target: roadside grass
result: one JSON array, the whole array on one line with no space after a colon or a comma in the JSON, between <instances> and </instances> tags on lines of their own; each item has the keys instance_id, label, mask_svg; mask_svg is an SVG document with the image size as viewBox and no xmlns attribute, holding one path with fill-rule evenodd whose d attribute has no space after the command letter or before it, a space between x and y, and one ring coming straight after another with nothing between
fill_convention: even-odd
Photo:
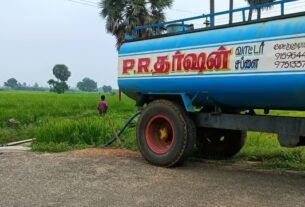
<instances>
[{"instance_id":1,"label":"roadside grass","mask_svg":"<svg viewBox=\"0 0 305 207\"><path fill-rule=\"evenodd\" d=\"M114 113L108 113L107 115L102 117L98 116L94 117L88 117L77 119L65 119L67 118L50 120L44 122L39 125L36 131L36 140L33 144L33 151L50 151L54 152L70 150L74 148L95 147L100 147L106 144L110 140L114 137L114 133L118 131L120 127L122 127L124 123L123 118ZM126 140L126 147L123 142L121 147L125 147L130 149L134 149L135 144L129 141L133 141L132 137L125 139L122 136L122 140ZM59 148L56 144L60 145ZM46 146L45 149L42 147ZM118 145L119 143L115 143Z\"/></svg>"},{"instance_id":2,"label":"roadside grass","mask_svg":"<svg viewBox=\"0 0 305 207\"><path fill-rule=\"evenodd\" d=\"M36 138L36 140L32 145L32 151L49 152L60 152L78 149L103 146L108 141L113 138L113 132L119 130L130 116L136 112L134 101L124 96L122 102L118 102L118 97L114 95L106 95L109 106L109 111L107 115L102 117L97 114L96 106L101 94L97 93L68 93L60 95L44 92L28 92L0 91L0 144L16 141L24 139ZM263 168L270 168L296 170L305 171L305 148L300 148L292 149L282 148L279 144L275 135L271 134L258 133L250 132L245 146L233 161L257 161ZM129 129L121 136L121 141L115 143L115 146L130 149L136 151L137 149L134 129ZM272 115L299 116L305 117L305 112L294 112L272 111ZM262 115L262 110L257 112Z\"/></svg>"},{"instance_id":3,"label":"roadside grass","mask_svg":"<svg viewBox=\"0 0 305 207\"><path fill-rule=\"evenodd\" d=\"M304 147L298 148L292 148L292 149L281 147L277 139L277 136L273 134L259 133L249 132L248 134L247 141L245 146L237 156L235 159L236 161L240 160L255 161L260 162L261 167L295 170L300 170L305 171L305 151Z\"/></svg>"},{"instance_id":4,"label":"roadside grass","mask_svg":"<svg viewBox=\"0 0 305 207\"><path fill-rule=\"evenodd\" d=\"M29 126L24 126L20 128L16 129L17 128L6 128L8 127L2 128L0 126L0 145L12 142L19 141L26 139L30 139L34 137L35 137L35 127L32 125L27 125Z\"/></svg>"},{"instance_id":5,"label":"roadside grass","mask_svg":"<svg viewBox=\"0 0 305 207\"><path fill-rule=\"evenodd\" d=\"M72 119L50 120L39 125L36 131L36 141L32 145L32 151L49 152L61 152L79 149L95 147L101 147L105 145L108 141L114 138L114 132L117 132L123 125L125 120L117 116L110 114L105 115L107 116L99 117L95 117L76 119L78 120ZM132 150L137 152L137 147L135 141L135 131L131 129L127 129L126 131L114 145L116 147L120 147ZM116 120L115 122L112 120Z\"/></svg>"},{"instance_id":6,"label":"roadside grass","mask_svg":"<svg viewBox=\"0 0 305 207\"><path fill-rule=\"evenodd\" d=\"M42 143L36 142L36 143L32 145L32 151L41 152L45 152L56 153L69 151L82 149L87 148L91 147L90 146L84 145L79 145L73 144L75 145L71 145L68 143L63 143L65 142L60 143L56 143L52 142L48 143Z\"/></svg>"}]
</instances>

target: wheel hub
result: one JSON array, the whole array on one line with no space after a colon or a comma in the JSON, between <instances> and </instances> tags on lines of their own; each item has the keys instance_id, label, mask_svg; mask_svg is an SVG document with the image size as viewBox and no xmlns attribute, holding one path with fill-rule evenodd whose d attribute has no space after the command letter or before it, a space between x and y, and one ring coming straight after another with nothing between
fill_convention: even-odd
<instances>
[{"instance_id":1,"label":"wheel hub","mask_svg":"<svg viewBox=\"0 0 305 207\"><path fill-rule=\"evenodd\" d=\"M146 139L148 146L154 153L159 154L166 154L171 148L174 142L174 137L175 135L173 125L171 121L165 116L161 115L157 115L157 116L152 117L148 123L146 129Z\"/></svg>"},{"instance_id":2,"label":"wheel hub","mask_svg":"<svg viewBox=\"0 0 305 207\"><path fill-rule=\"evenodd\" d=\"M168 133L167 128L164 128L160 130L160 139L164 141L166 141L168 137Z\"/></svg>"}]
</instances>

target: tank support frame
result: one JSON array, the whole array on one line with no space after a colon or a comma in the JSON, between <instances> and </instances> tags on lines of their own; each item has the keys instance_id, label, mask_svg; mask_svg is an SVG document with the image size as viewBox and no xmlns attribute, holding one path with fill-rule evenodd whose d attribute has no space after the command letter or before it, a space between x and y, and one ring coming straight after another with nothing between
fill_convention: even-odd
<instances>
[{"instance_id":1,"label":"tank support frame","mask_svg":"<svg viewBox=\"0 0 305 207\"><path fill-rule=\"evenodd\" d=\"M212 113L194 113L196 123L197 127L214 128L235 130L250 131L262 132L269 133L274 133L278 134L278 138L281 145L285 147L289 147L304 146L305 136L305 118L299 117L274 116L260 115L248 115L234 114Z\"/></svg>"}]
</instances>

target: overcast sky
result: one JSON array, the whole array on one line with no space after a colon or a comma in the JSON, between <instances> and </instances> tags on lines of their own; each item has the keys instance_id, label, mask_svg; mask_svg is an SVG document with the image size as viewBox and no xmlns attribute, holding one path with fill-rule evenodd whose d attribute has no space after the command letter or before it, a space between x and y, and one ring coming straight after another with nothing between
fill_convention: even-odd
<instances>
[{"instance_id":1,"label":"overcast sky","mask_svg":"<svg viewBox=\"0 0 305 207\"><path fill-rule=\"evenodd\" d=\"M105 21L98 15L99 10L97 7L80 4L67 0L10 0L1 2L0 13L0 87L8 79L12 77L16 78L21 83L25 82L32 85L36 82L40 85L47 86L47 81L51 78L53 78L52 69L55 64L63 64L67 65L72 73L72 75L68 82L70 86L75 87L76 83L86 77L92 78L97 81L99 86L107 84L117 88L117 52L115 46L115 39L109 34L105 33ZM209 12L209 7L208 0L175 0L173 8L165 12L169 20L187 17ZM216 0L216 11L228 10L228 0ZM305 10L305 0L289 5L290 11ZM235 0L235 8L246 6L244 0ZM84 2L100 2L97 0L74 0Z\"/></svg>"}]
</instances>

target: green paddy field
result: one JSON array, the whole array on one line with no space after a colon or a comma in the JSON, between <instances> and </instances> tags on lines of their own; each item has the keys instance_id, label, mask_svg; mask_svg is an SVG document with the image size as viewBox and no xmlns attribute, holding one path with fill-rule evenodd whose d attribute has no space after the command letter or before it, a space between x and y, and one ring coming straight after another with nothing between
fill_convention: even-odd
<instances>
[{"instance_id":1,"label":"green paddy field","mask_svg":"<svg viewBox=\"0 0 305 207\"><path fill-rule=\"evenodd\" d=\"M76 149L95 147L100 147L114 136L114 132L119 130L127 119L137 110L134 101L126 97L119 103L117 95L106 95L109 106L109 113L104 117L99 116L96 109L97 103L101 94L97 93L68 93L61 95L45 92L26 92L0 91L0 144L10 143L9 142L33 138L37 139L32 145L33 151L52 152L59 152ZM249 132L246 145L241 152L232 162L243 161L257 161L259 166L270 168L298 170L305 171L305 148L288 149L280 147L275 135L271 134L257 133ZM122 135L122 142L116 144L117 147L121 147L133 150L137 150L135 138L135 128L130 128ZM273 111L272 115L305 116L305 112L293 112Z\"/></svg>"}]
</instances>

